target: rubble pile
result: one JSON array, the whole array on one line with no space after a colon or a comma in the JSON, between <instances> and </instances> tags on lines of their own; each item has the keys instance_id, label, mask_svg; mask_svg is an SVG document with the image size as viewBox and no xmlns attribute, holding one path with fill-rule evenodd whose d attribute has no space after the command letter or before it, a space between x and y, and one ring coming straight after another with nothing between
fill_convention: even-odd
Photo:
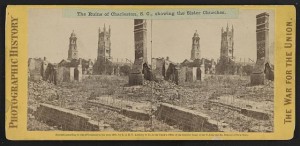
<instances>
[{"instance_id":1,"label":"rubble pile","mask_svg":"<svg viewBox=\"0 0 300 146\"><path fill-rule=\"evenodd\" d=\"M175 84L175 83L163 80L159 82L145 80L144 82L144 86L149 87L157 88L160 89L158 88L169 89L179 88L181 87Z\"/></svg>"},{"instance_id":2,"label":"rubble pile","mask_svg":"<svg viewBox=\"0 0 300 146\"><path fill-rule=\"evenodd\" d=\"M200 88L191 88L187 86L179 86L174 83L166 81L164 81L160 83L152 82L146 82L145 86L150 88L153 87L154 96L157 97L157 100L163 102L185 107L189 109L202 108L203 101L207 99L207 98L210 94L209 90L202 91L204 90ZM190 83L192 84L196 84L197 83ZM199 81L197 84L200 84Z\"/></svg>"},{"instance_id":3,"label":"rubble pile","mask_svg":"<svg viewBox=\"0 0 300 146\"><path fill-rule=\"evenodd\" d=\"M219 121L222 121L229 124L232 129L236 131L243 132L272 132L273 130L273 116L272 114L269 120L257 120L257 119L242 115L236 111L233 111L225 108L219 107L218 108L214 108L206 111L206 113L212 116L210 117Z\"/></svg>"},{"instance_id":4,"label":"rubble pile","mask_svg":"<svg viewBox=\"0 0 300 146\"><path fill-rule=\"evenodd\" d=\"M273 102L274 92L273 82L270 82L265 85L255 86L249 86L249 77L235 77L217 76L208 78L200 82L188 82L183 85L177 85L171 82L163 80L159 82L145 80L143 85L135 86L128 86L128 78L116 76L96 76L92 78L87 78L80 82L65 82L56 86L48 82L40 80L38 81L28 81L29 107L29 111L34 110L38 103L45 103L77 111L88 115L100 123L112 125L110 131L114 130L119 131L179 131L175 125L171 126L154 118L149 121L142 121L130 118L116 112L98 108L97 110L82 106L89 100L95 100L102 96L118 99L127 102L132 101L136 103L151 103L151 109L156 109L161 102L179 106L191 110L200 111L208 115L214 120L227 123L233 130L240 131L273 131ZM256 102L265 103L272 106L266 106L266 110L271 112L271 116L269 120L259 120L248 117L225 108L216 108L210 109L204 106L210 100L217 99L221 96L227 96L229 95L238 99ZM35 125L40 126L42 129L49 128L42 124L37 124L35 119L28 115L31 129L36 129ZM139 107L142 109L145 107Z\"/></svg>"},{"instance_id":5,"label":"rubble pile","mask_svg":"<svg viewBox=\"0 0 300 146\"><path fill-rule=\"evenodd\" d=\"M37 121L34 117L30 116L26 117L28 118L27 121L28 121L27 123L28 131L59 131L58 127L56 126L50 126L45 123L43 123L39 121Z\"/></svg>"},{"instance_id":6,"label":"rubble pile","mask_svg":"<svg viewBox=\"0 0 300 146\"><path fill-rule=\"evenodd\" d=\"M28 104L34 108L36 107L38 103L45 103L73 110L77 110L81 108L82 105L85 101L86 97L88 97L88 94L84 92L78 92L78 89L74 88L72 89L62 88L61 86L57 86L53 84L46 81L41 80L34 82L32 81L28 81L28 86L29 86L28 90L29 98Z\"/></svg>"},{"instance_id":7,"label":"rubble pile","mask_svg":"<svg viewBox=\"0 0 300 146\"><path fill-rule=\"evenodd\" d=\"M54 99L57 98L57 87L53 84L42 80L34 81L30 81L29 79L28 84L28 93L29 97L28 104L31 106L33 106L37 104L38 103L42 103L47 101L48 100Z\"/></svg>"},{"instance_id":8,"label":"rubble pile","mask_svg":"<svg viewBox=\"0 0 300 146\"><path fill-rule=\"evenodd\" d=\"M238 98L259 102L267 101L274 102L274 86L273 82L268 82L267 84L258 86L254 86L240 87L236 94Z\"/></svg>"}]
</instances>

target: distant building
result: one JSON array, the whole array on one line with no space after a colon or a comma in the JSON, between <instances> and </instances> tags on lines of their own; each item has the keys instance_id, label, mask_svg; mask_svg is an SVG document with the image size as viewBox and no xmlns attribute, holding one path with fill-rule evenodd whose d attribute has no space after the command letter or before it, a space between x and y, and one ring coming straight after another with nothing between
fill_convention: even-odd
<instances>
[{"instance_id":1,"label":"distant building","mask_svg":"<svg viewBox=\"0 0 300 146\"><path fill-rule=\"evenodd\" d=\"M188 67L201 67L203 65L204 70L203 70L205 74L215 74L216 61L215 63L214 59L209 59L201 58L203 59L199 59L191 60L185 59L181 64L181 66Z\"/></svg>"},{"instance_id":2,"label":"distant building","mask_svg":"<svg viewBox=\"0 0 300 146\"><path fill-rule=\"evenodd\" d=\"M92 59L87 59L89 60L78 58L80 59L66 60L64 59L59 62L58 65L60 67L78 67L76 66L80 65L80 62L81 60L82 74L93 74L93 65L94 63L90 60Z\"/></svg>"}]
</instances>

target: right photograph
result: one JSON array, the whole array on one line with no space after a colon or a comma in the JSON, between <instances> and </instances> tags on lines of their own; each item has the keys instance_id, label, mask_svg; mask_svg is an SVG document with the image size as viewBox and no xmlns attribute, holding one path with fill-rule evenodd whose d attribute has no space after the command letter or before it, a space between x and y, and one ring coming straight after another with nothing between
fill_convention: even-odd
<instances>
[{"instance_id":1,"label":"right photograph","mask_svg":"<svg viewBox=\"0 0 300 146\"><path fill-rule=\"evenodd\" d=\"M157 118L175 127L184 131L197 131L252 132L273 132L274 90L274 17L272 11L240 11L240 15L238 19L232 20L225 19L219 20L155 20L151 23L161 26L153 29L153 51L155 55L160 54L170 54L165 56L156 58L152 58L152 73L146 74L144 70L144 79L151 78L150 74L154 74L157 80L158 74L163 74L159 79L169 82L163 85L155 83L151 85L155 91L154 94L164 102L157 106L156 114ZM133 85L137 84L138 79L134 73L129 76L129 84ZM189 42L190 48L180 52L180 47L187 46ZM170 86L170 81L176 84L175 86Z\"/></svg>"}]
</instances>

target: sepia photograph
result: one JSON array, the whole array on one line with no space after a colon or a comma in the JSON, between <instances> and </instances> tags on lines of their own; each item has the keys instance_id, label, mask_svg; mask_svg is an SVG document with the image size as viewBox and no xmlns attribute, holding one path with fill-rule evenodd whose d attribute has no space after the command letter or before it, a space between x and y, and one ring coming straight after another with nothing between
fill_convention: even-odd
<instances>
[{"instance_id":1,"label":"sepia photograph","mask_svg":"<svg viewBox=\"0 0 300 146\"><path fill-rule=\"evenodd\" d=\"M63 9L56 8L49 8L45 9L28 9L28 80L27 131L105 131L128 132L251 132L270 133L274 132L274 65L275 61L274 48L275 28L274 11L269 9L239 9L237 17L229 18L157 19L123 19L112 17L65 17Z\"/></svg>"}]
</instances>

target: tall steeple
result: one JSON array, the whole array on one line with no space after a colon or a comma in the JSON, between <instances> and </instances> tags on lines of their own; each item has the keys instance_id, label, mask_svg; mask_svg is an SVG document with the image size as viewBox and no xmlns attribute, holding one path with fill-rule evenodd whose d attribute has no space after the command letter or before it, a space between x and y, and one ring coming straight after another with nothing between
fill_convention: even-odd
<instances>
[{"instance_id":1,"label":"tall steeple","mask_svg":"<svg viewBox=\"0 0 300 146\"><path fill-rule=\"evenodd\" d=\"M232 28L230 31L229 28L228 24L227 22L226 31L225 30L224 32L222 27L221 34L221 44L220 59L226 59L223 61L228 61L229 59L233 59L234 44L233 35L234 31L233 26L232 24Z\"/></svg>"},{"instance_id":2,"label":"tall steeple","mask_svg":"<svg viewBox=\"0 0 300 146\"><path fill-rule=\"evenodd\" d=\"M103 30L101 33L100 29L99 27L98 42L98 52L97 59L101 59L103 60L110 59L111 55L111 43L110 36L111 36L110 34L111 30L109 26L109 30L107 33L106 28L105 24L104 23Z\"/></svg>"},{"instance_id":3,"label":"tall steeple","mask_svg":"<svg viewBox=\"0 0 300 146\"><path fill-rule=\"evenodd\" d=\"M196 30L193 36L192 41L191 57L191 60L200 59L201 59L200 44L200 38L198 32L197 34L197 30Z\"/></svg>"},{"instance_id":4,"label":"tall steeple","mask_svg":"<svg viewBox=\"0 0 300 146\"><path fill-rule=\"evenodd\" d=\"M69 45L68 56L68 60L77 59L78 59L78 55L77 42L77 38L75 33L74 30L73 30L69 39Z\"/></svg>"}]
</instances>

